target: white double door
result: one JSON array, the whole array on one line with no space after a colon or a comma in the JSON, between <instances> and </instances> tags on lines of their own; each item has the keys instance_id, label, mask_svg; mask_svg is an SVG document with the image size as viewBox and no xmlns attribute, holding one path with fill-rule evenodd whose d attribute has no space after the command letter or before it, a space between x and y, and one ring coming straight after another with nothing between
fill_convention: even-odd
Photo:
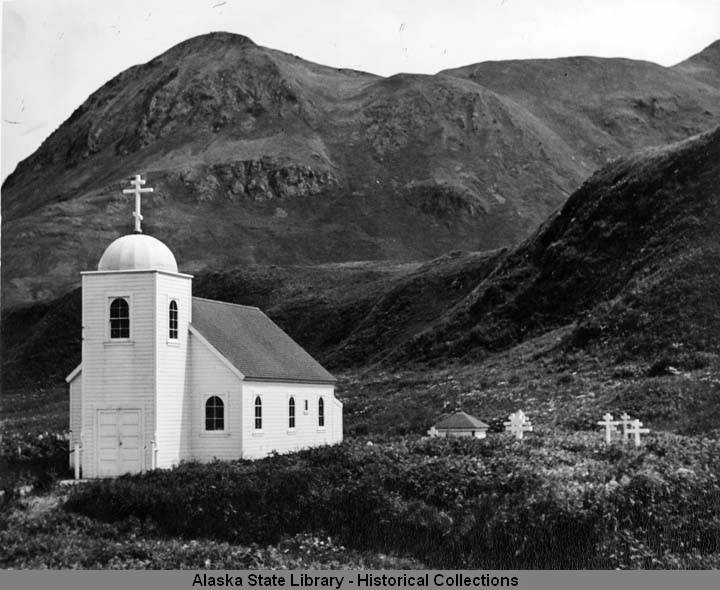
<instances>
[{"instance_id":1,"label":"white double door","mask_svg":"<svg viewBox=\"0 0 720 590\"><path fill-rule=\"evenodd\" d=\"M98 426L97 433L98 477L111 477L129 473L136 473L143 470L143 451L142 414L141 409L104 409L98 410L97 421Z\"/></svg>"}]
</instances>

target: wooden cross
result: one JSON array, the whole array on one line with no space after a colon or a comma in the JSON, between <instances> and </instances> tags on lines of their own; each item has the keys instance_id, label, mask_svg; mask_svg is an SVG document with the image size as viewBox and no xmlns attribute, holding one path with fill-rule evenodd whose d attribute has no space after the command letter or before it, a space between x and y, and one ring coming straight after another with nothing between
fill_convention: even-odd
<instances>
[{"instance_id":1,"label":"wooden cross","mask_svg":"<svg viewBox=\"0 0 720 590\"><path fill-rule=\"evenodd\" d=\"M518 440L522 439L525 431L532 431L533 429L531 423L522 410L517 411L509 416L509 420L503 423L507 432L511 432Z\"/></svg>"},{"instance_id":2,"label":"wooden cross","mask_svg":"<svg viewBox=\"0 0 720 590\"><path fill-rule=\"evenodd\" d=\"M606 413L603 417L603 421L598 421L597 424L605 427L605 443L610 444L612 440L612 433L617 430L617 426L620 422L613 420L612 414Z\"/></svg>"},{"instance_id":3,"label":"wooden cross","mask_svg":"<svg viewBox=\"0 0 720 590\"><path fill-rule=\"evenodd\" d=\"M623 442L629 440L630 434L629 430L629 426L632 422L631 417L625 412L621 415L619 423L622 427L622 438Z\"/></svg>"},{"instance_id":4,"label":"wooden cross","mask_svg":"<svg viewBox=\"0 0 720 590\"><path fill-rule=\"evenodd\" d=\"M134 231L137 233L142 233L140 222L142 221L143 217L141 214L141 194L154 192L154 188L141 188L147 182L140 177L138 173L130 183L134 188L130 189L124 189L123 194L135 194L135 209L132 216L135 218L135 226Z\"/></svg>"},{"instance_id":5,"label":"wooden cross","mask_svg":"<svg viewBox=\"0 0 720 590\"><path fill-rule=\"evenodd\" d=\"M640 428L643 424L640 420L636 419L631 422L631 428L628 432L628 436L633 435L634 437L634 442L636 447L639 447L641 443L640 436L642 434L646 434L650 432L650 428Z\"/></svg>"}]
</instances>

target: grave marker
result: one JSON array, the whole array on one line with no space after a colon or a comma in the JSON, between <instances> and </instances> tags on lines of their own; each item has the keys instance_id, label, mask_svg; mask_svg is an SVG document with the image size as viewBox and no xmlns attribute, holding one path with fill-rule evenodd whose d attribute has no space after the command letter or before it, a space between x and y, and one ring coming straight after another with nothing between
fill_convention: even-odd
<instances>
[{"instance_id":1,"label":"grave marker","mask_svg":"<svg viewBox=\"0 0 720 590\"><path fill-rule=\"evenodd\" d=\"M612 441L612 433L617 431L617 426L620 422L613 419L612 413L607 413L603 416L603 420L597 422L598 425L605 427L605 442L609 445Z\"/></svg>"},{"instance_id":2,"label":"grave marker","mask_svg":"<svg viewBox=\"0 0 720 590\"><path fill-rule=\"evenodd\" d=\"M521 409L517 411L509 416L509 420L503 423L506 431L511 433L519 440L523 440L524 432L533 430L532 424Z\"/></svg>"},{"instance_id":3,"label":"grave marker","mask_svg":"<svg viewBox=\"0 0 720 590\"><path fill-rule=\"evenodd\" d=\"M634 443L636 447L639 447L641 443L640 434L646 434L650 432L650 428L641 428L643 424L640 420L636 419L631 422L631 427L628 431L628 436L632 435L634 438Z\"/></svg>"},{"instance_id":4,"label":"grave marker","mask_svg":"<svg viewBox=\"0 0 720 590\"><path fill-rule=\"evenodd\" d=\"M632 422L631 417L625 412L621 415L619 423L622 427L622 439L623 443L629 440L630 436L629 431L629 427Z\"/></svg>"}]
</instances>

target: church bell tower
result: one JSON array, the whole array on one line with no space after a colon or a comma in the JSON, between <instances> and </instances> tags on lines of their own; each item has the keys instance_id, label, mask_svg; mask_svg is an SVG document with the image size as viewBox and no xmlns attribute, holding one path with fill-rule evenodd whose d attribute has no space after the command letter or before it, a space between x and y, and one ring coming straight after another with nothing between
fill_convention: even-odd
<instances>
[{"instance_id":1,"label":"church bell tower","mask_svg":"<svg viewBox=\"0 0 720 590\"><path fill-rule=\"evenodd\" d=\"M79 386L82 402L74 416L71 394L71 428L74 436L79 426L82 449L82 471L84 477L103 477L179 463L184 442L181 426L188 410L184 401L188 336L192 304L191 286L192 276L178 272L176 260L169 248L157 239L142 233L140 206L141 195L154 189L141 187L145 182L138 174L123 193L135 195L134 233L120 237L110 244L101 257L96 270L82 272L82 361Z\"/></svg>"}]
</instances>

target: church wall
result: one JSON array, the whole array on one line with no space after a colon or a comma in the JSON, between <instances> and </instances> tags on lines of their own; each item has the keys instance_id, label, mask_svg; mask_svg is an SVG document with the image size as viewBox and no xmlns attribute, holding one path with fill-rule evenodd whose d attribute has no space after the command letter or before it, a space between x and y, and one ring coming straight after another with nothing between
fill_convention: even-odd
<instances>
[{"instance_id":1,"label":"church wall","mask_svg":"<svg viewBox=\"0 0 720 590\"><path fill-rule=\"evenodd\" d=\"M257 458L269 455L272 451L285 452L325 444L331 444L342 441L342 404L333 397L334 387L330 384L314 384L244 381L242 398L243 414L243 458ZM262 431L255 430L255 399L258 395L262 401ZM325 428L318 427L318 399L322 395L325 402ZM289 428L289 400L292 395L295 400L295 429ZM306 399L308 403L308 410L304 411Z\"/></svg>"},{"instance_id":2,"label":"church wall","mask_svg":"<svg viewBox=\"0 0 720 590\"><path fill-rule=\"evenodd\" d=\"M83 408L82 413L83 448L82 463L84 477L97 477L96 423L99 409L135 408L141 410L140 423L143 468L150 468L150 442L153 438L155 370L155 327L156 292L155 288L156 272L114 272L110 273L84 273L82 279L83 338L82 349L83 366L82 375ZM115 296L129 297L130 303L131 338L127 341L111 341L108 332L108 312L110 301Z\"/></svg>"},{"instance_id":3,"label":"church wall","mask_svg":"<svg viewBox=\"0 0 720 590\"><path fill-rule=\"evenodd\" d=\"M481 439L486 438L486 430L479 428L474 430L466 428L442 428L437 430L438 436L453 437L471 437Z\"/></svg>"},{"instance_id":4,"label":"church wall","mask_svg":"<svg viewBox=\"0 0 720 590\"><path fill-rule=\"evenodd\" d=\"M81 424L82 382L82 374L78 374L69 385L69 393L70 397L69 404L69 427L71 431L69 443L70 456L70 467L74 467L75 461L75 457L73 451L75 444L80 444Z\"/></svg>"},{"instance_id":5,"label":"church wall","mask_svg":"<svg viewBox=\"0 0 720 590\"><path fill-rule=\"evenodd\" d=\"M241 431L243 410L241 402L242 383L239 377L224 364L197 336L189 334L189 365L188 396L189 404L188 411L191 427L191 451L193 458L199 461L210 461L214 458L228 460L240 458L242 454L242 435ZM224 431L205 431L205 403L210 396L219 396L224 402Z\"/></svg>"},{"instance_id":6,"label":"church wall","mask_svg":"<svg viewBox=\"0 0 720 590\"><path fill-rule=\"evenodd\" d=\"M156 412L155 434L157 467L168 467L178 464L180 460L191 456L190 445L188 402L185 398L186 386L186 363L188 359L188 325L191 320L191 279L158 273L157 277L156 294L157 317L155 338L157 343ZM175 300L178 307L178 339L169 339L169 307L171 300Z\"/></svg>"}]
</instances>

